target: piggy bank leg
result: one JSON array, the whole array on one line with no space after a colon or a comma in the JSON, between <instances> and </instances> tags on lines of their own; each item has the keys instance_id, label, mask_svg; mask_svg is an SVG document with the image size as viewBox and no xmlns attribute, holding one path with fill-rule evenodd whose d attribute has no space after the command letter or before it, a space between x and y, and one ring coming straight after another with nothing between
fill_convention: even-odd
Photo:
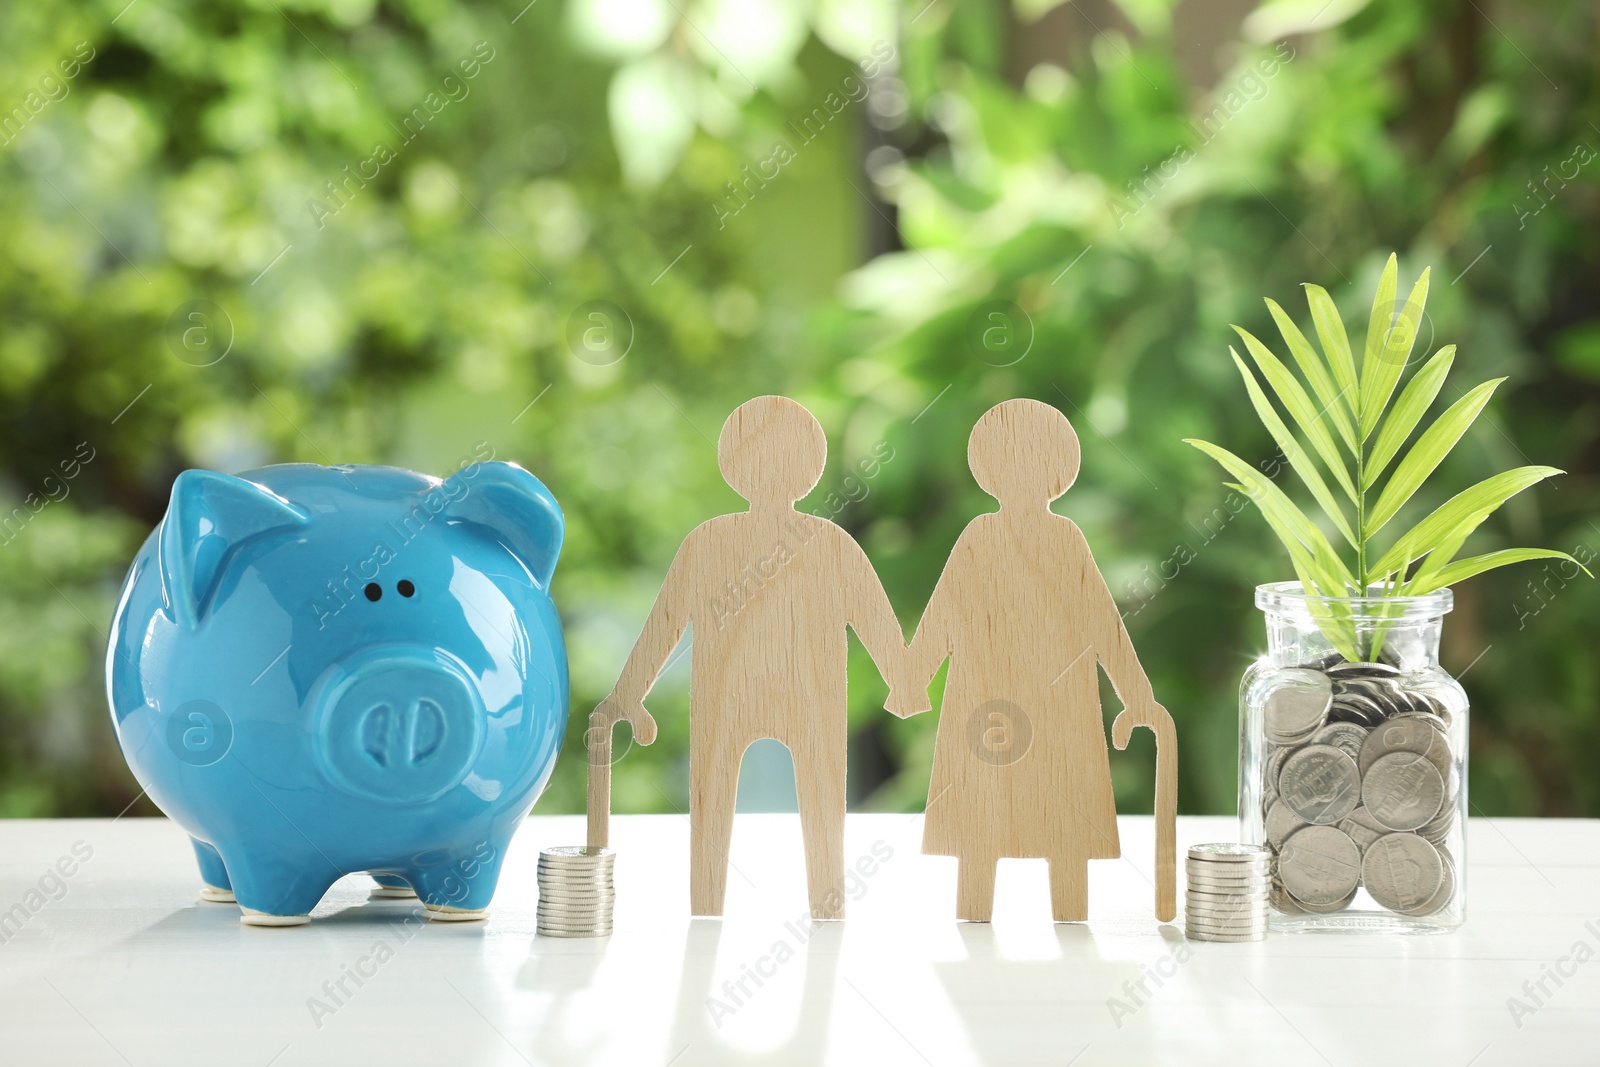
<instances>
[{"instance_id":1,"label":"piggy bank leg","mask_svg":"<svg viewBox=\"0 0 1600 1067\"><path fill-rule=\"evenodd\" d=\"M225 903L235 903L235 897L227 871L219 853L210 845L191 837L191 841L202 877L203 885L199 895L202 901Z\"/></svg>"},{"instance_id":2,"label":"piggy bank leg","mask_svg":"<svg viewBox=\"0 0 1600 1067\"><path fill-rule=\"evenodd\" d=\"M416 897L416 893L411 886L402 878L394 875L374 874L371 876L377 884L370 892L370 897L382 899L407 899Z\"/></svg>"},{"instance_id":3,"label":"piggy bank leg","mask_svg":"<svg viewBox=\"0 0 1600 1067\"><path fill-rule=\"evenodd\" d=\"M310 912L341 873L334 870L326 859L313 852L308 855L283 855L247 845L224 850L224 859L241 912L241 923L255 926L290 926L308 923Z\"/></svg>"},{"instance_id":4,"label":"piggy bank leg","mask_svg":"<svg viewBox=\"0 0 1600 1067\"><path fill-rule=\"evenodd\" d=\"M484 855L475 854L471 857L435 867L414 871L407 877L425 907L429 919L437 921L467 921L482 920L488 917L487 909L495 891L508 841L498 843Z\"/></svg>"}]
</instances>

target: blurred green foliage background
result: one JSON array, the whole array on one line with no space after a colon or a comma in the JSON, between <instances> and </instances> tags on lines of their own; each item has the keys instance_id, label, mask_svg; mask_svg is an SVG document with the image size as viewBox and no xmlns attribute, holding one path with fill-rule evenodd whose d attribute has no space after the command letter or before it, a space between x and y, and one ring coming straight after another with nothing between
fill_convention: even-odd
<instances>
[{"instance_id":1,"label":"blurred green foliage background","mask_svg":"<svg viewBox=\"0 0 1600 1067\"><path fill-rule=\"evenodd\" d=\"M695 523L740 505L717 475L713 443L724 416L749 395L781 391L811 406L830 435L830 471L803 507L836 518L867 548L909 632L963 523L990 505L964 467L966 433L988 405L1018 395L1054 403L1078 425L1085 473L1057 507L1085 529L1183 742L1182 810L1233 810L1237 678L1265 641L1251 586L1290 574L1259 515L1228 516L1217 471L1179 438L1197 435L1261 460L1272 454L1227 356L1231 322L1270 337L1265 295L1307 320L1298 282L1325 284L1359 325L1385 255L1398 250L1407 278L1431 263L1435 280L1418 352L1461 346L1442 406L1491 375L1512 378L1415 507L1520 462L1553 463L1571 473L1516 499L1468 549L1547 544L1587 558L1600 546L1595 475L1600 412L1600 106L1595 5L1467 0L1077 0L916 0L904 7L875 0L225 0L45 1L0 8L0 815L152 814L116 750L101 683L105 630L123 571L184 467L240 470L273 461L388 462L443 474L484 445L540 474L566 507L570 534L554 590L568 626L574 680L567 753L538 811L582 809L582 721L612 684L678 542ZM1473 806L1488 814L1600 815L1599 585L1530 563L1459 587L1442 654L1473 696ZM884 684L852 645L852 805L918 811L925 801L935 716L899 722L882 711ZM687 661L680 655L650 698L662 738L623 755L614 780L619 812L686 807ZM1121 810L1149 810L1152 754L1147 735L1112 760ZM743 804L782 806L785 762L765 749L747 759Z\"/></svg>"}]
</instances>

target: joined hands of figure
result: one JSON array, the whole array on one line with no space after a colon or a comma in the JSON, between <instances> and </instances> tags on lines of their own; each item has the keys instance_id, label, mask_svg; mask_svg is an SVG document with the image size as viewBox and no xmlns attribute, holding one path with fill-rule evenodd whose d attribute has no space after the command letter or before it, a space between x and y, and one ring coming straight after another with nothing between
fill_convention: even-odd
<instances>
[{"instance_id":1,"label":"joined hands of figure","mask_svg":"<svg viewBox=\"0 0 1600 1067\"><path fill-rule=\"evenodd\" d=\"M627 699L614 690L596 709L590 716L590 737L603 738L609 742L614 724L619 721L629 721L636 742L647 746L653 743L657 734L656 723L639 698Z\"/></svg>"},{"instance_id":2,"label":"joined hands of figure","mask_svg":"<svg viewBox=\"0 0 1600 1067\"><path fill-rule=\"evenodd\" d=\"M921 670L916 656L908 650L903 657L897 676L891 680L889 693L884 708L896 717L905 718L931 710L931 704L927 695L927 689L937 668L937 663L932 671Z\"/></svg>"},{"instance_id":3,"label":"joined hands of figure","mask_svg":"<svg viewBox=\"0 0 1600 1067\"><path fill-rule=\"evenodd\" d=\"M1115 718L1112 725L1112 736L1115 747L1119 750L1125 749L1131 738L1132 730L1138 727L1149 728L1155 734L1159 744L1172 735L1175 729L1172 718L1165 708L1149 696L1135 703L1128 704Z\"/></svg>"}]
</instances>

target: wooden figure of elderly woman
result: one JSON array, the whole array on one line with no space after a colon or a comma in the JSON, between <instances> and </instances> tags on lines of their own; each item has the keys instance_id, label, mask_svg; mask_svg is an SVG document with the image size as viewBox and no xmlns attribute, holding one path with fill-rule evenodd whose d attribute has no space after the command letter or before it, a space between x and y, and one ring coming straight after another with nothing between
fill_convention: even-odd
<instances>
[{"instance_id":1,"label":"wooden figure of elderly woman","mask_svg":"<svg viewBox=\"0 0 1600 1067\"><path fill-rule=\"evenodd\" d=\"M1176 741L1171 718L1155 697L1082 532L1072 521L1051 511L1049 505L1072 485L1079 471L1080 443L1066 416L1047 404L1021 399L1001 403L982 416L969 437L968 460L977 483L1001 505L971 521L957 540L910 646L914 684L891 695L889 710L905 717L927 707L916 698L946 658L951 662L940 716L924 832L923 853L958 857L958 918L987 922L991 916L997 861L1003 857L1044 857L1049 863L1053 918L1060 923L1087 919L1087 860L1121 855L1096 669L1103 667L1124 706L1111 731L1118 748L1125 747L1135 726L1151 728L1157 739L1156 846L1157 917L1165 922L1175 916Z\"/></svg>"}]
</instances>

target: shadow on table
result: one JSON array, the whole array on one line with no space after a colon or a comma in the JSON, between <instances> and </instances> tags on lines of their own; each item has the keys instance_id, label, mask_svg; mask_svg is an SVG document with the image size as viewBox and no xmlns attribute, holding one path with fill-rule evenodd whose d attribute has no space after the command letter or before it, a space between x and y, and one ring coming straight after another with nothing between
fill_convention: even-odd
<instances>
[{"instance_id":1,"label":"shadow on table","mask_svg":"<svg viewBox=\"0 0 1600 1067\"><path fill-rule=\"evenodd\" d=\"M771 959L772 974L758 981L743 960L737 973L731 968L718 969L719 948L725 927L721 919L692 919L686 932L681 982L667 1054L686 1063L724 1060L741 1064L824 1062L827 1056L829 1030L844 924L835 922L787 923L773 944L789 949L760 959ZM744 1012L759 1007L763 1021L771 1017L772 1009L794 1001L793 991L767 989L767 982L778 982L784 973L797 966L802 968L797 1017L781 1045L752 1049L728 1040L734 1036L734 1020Z\"/></svg>"}]
</instances>

